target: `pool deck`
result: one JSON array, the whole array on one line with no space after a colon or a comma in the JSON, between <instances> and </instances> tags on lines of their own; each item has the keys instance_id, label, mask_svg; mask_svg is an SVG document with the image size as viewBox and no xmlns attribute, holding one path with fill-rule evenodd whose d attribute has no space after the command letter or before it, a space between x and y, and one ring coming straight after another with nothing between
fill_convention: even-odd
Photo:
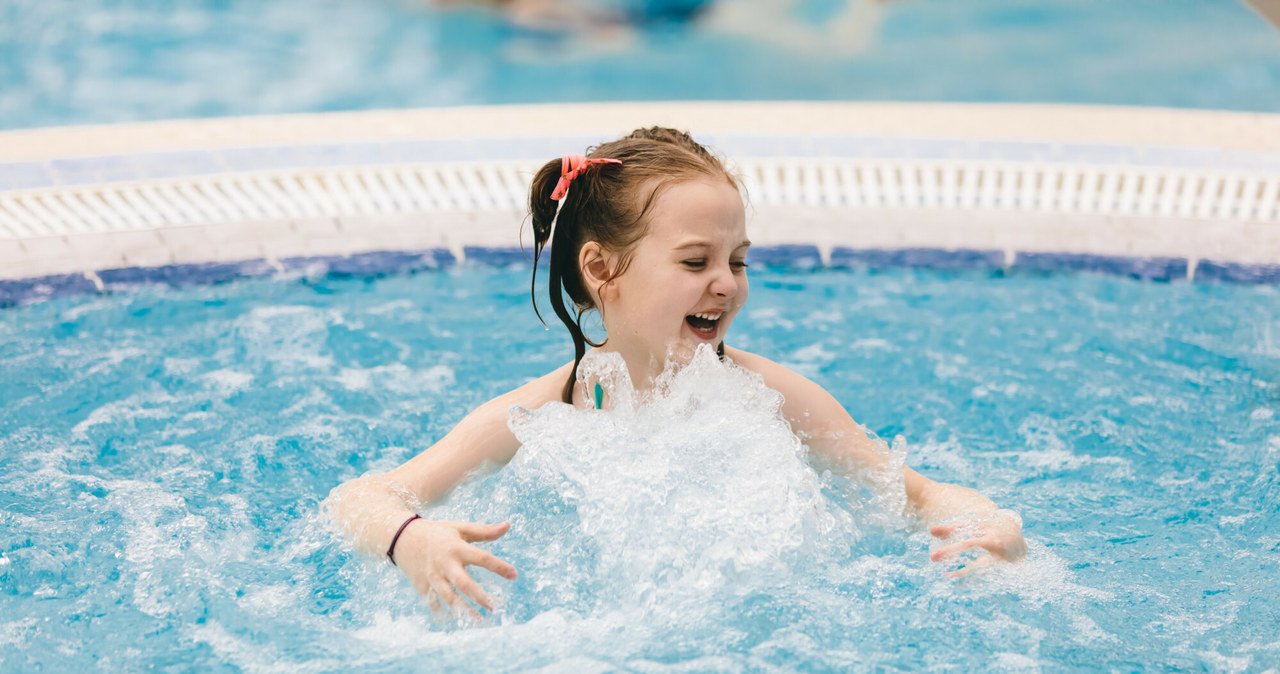
<instances>
[{"instance_id":1,"label":"pool deck","mask_svg":"<svg viewBox=\"0 0 1280 674\"><path fill-rule=\"evenodd\" d=\"M986 251L1011 264L1047 255L1175 261L1162 267L1194 273L1226 265L1280 267L1280 115L1175 109L1048 105L779 102L647 102L469 107L167 121L0 132L0 280L77 273L92 281L112 269L261 260L276 269L287 258L354 255L378 251L442 250L464 260L467 250L517 247L524 183L537 164L642 126L663 125L686 129L721 152L748 175L753 239L776 250L816 249L818 261L898 259L883 251ZM439 204L401 191L404 185L494 183L494 171L504 172L501 189L465 203ZM278 188L321 183L320 189L286 198ZM227 205L208 203L210 194L227 197Z\"/></svg>"},{"instance_id":2,"label":"pool deck","mask_svg":"<svg viewBox=\"0 0 1280 674\"><path fill-rule=\"evenodd\" d=\"M92 126L56 127L0 132L0 163L166 151L429 139L525 138L589 136L606 140L639 126L666 125L712 135L899 137L996 140L1127 146L1207 148L1229 152L1280 154L1280 114L1155 108L1025 104L774 102L626 102L622 103L554 104L441 108L180 120Z\"/></svg>"}]
</instances>

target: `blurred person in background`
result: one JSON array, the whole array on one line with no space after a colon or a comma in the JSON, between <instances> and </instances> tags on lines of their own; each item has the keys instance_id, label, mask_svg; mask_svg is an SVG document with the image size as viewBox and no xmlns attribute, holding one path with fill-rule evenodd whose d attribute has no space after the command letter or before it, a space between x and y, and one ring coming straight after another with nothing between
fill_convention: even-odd
<instances>
[{"instance_id":1,"label":"blurred person in background","mask_svg":"<svg viewBox=\"0 0 1280 674\"><path fill-rule=\"evenodd\" d=\"M845 0L835 3L835 9L818 19L803 16L805 0L435 0L436 5L445 7L480 6L497 11L512 25L536 31L569 34L585 34L596 47L617 49L629 43L635 30L661 25L689 25L708 32L747 37L757 42L793 51L838 56L854 55L865 50L873 43L885 4L895 0Z\"/></svg>"}]
</instances>

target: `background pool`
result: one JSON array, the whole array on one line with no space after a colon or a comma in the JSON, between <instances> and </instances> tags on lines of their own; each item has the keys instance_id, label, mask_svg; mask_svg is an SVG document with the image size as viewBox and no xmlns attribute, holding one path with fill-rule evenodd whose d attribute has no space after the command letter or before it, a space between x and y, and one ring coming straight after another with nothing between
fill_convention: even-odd
<instances>
[{"instance_id":1,"label":"background pool","mask_svg":"<svg viewBox=\"0 0 1280 674\"><path fill-rule=\"evenodd\" d=\"M1092 274L1003 273L997 270L752 270L752 300L734 327L733 343L774 358L816 379L881 436L904 435L910 464L936 478L970 484L1023 514L1032 552L1028 562L970 582L951 581L929 563L927 537L899 529L856 503L847 518L829 492L819 509L844 518L842 528L799 542L815 559L789 559L772 586L748 575L710 584L698 606L654 622L648 601L591 574L606 557L542 554L573 534L526 527L502 549L525 573L515 584L484 578L505 595L508 607L477 629L432 621L406 581L386 563L351 556L322 523L318 504L333 485L369 470L390 468L431 444L476 404L566 360L569 350L560 330L542 331L527 304L527 269L469 266L376 278L334 278L323 273L183 288L144 285L134 292L67 297L0 310L0 627L0 669L279 668L637 669L843 669L851 666L1263 670L1280 666L1280 432L1280 290L1264 285L1158 283ZM548 497L518 471L500 471L476 489L528 490L525 517ZM547 583L598 593L549 599ZM647 535L653 530L619 527L615 541ZM687 545L677 532L658 533L658 544ZM451 508L480 507L466 491ZM699 488L691 477L673 487L682 494ZM658 589L683 587L665 576Z\"/></svg>"},{"instance_id":2,"label":"background pool","mask_svg":"<svg viewBox=\"0 0 1280 674\"><path fill-rule=\"evenodd\" d=\"M888 4L864 49L851 49L852 38L806 48L762 42L760 38L667 23L645 26L626 38L517 28L488 13L463 10L440 12L424 0L276 0L272 2L225 0L171 4L132 0L12 0L0 4L0 128L251 114L475 104L625 100L760 99L1096 103L1280 111L1280 35L1237 0L918 0ZM792 26L815 28L841 4L832 0L800 0L787 16ZM765 22L760 34L780 33L776 22Z\"/></svg>"}]
</instances>

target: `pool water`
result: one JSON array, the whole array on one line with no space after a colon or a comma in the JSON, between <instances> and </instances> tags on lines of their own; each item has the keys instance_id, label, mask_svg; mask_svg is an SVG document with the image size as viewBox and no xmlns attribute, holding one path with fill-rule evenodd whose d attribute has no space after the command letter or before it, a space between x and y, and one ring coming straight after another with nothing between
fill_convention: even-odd
<instances>
[{"instance_id":1,"label":"pool water","mask_svg":"<svg viewBox=\"0 0 1280 674\"><path fill-rule=\"evenodd\" d=\"M623 36L513 27L493 14L471 10L440 11L427 0L272 0L203 0L160 9L148 0L10 0L0 4L0 128L260 114L509 103L651 100L836 100L1095 103L1270 111L1280 110L1280 44L1276 31L1237 0L917 0L876 5L862 28L831 35L824 28L844 0L800 0L780 17L728 22L746 27L745 32L676 23L649 24Z\"/></svg>"},{"instance_id":2,"label":"pool water","mask_svg":"<svg viewBox=\"0 0 1280 674\"><path fill-rule=\"evenodd\" d=\"M891 439L908 464L936 479L971 485L1022 514L1031 554L1023 563L955 581L929 560L930 538L901 517L892 492L856 486L816 470L772 412L778 400L744 373L705 357L671 373L661 396L603 412L548 408L515 414L513 424L526 446L509 466L462 487L428 515L514 522L511 533L489 547L522 571L515 583L475 572L504 605L477 623L434 617L397 569L356 555L331 532L320 503L335 485L369 471L387 470L426 448L477 404L567 361L570 351L561 329L543 330L528 307L527 268L470 265L374 278L336 278L315 267L304 275L56 298L0 312L0 670L184 668L563 671L907 668L1264 670L1280 666L1280 293L1275 286L1143 281L1088 273L1007 273L992 269L751 269L752 299L734 325L730 343L780 361L821 383L876 434Z\"/></svg>"}]
</instances>

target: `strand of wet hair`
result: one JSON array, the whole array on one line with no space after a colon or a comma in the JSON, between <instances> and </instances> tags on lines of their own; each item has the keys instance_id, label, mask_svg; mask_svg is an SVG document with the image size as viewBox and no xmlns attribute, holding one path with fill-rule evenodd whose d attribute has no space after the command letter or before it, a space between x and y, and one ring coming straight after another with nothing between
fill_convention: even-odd
<instances>
[{"instance_id":1,"label":"strand of wet hair","mask_svg":"<svg viewBox=\"0 0 1280 674\"><path fill-rule=\"evenodd\" d=\"M578 369L589 342L581 326L582 310L577 311L575 316L564 306L562 269L573 260L565 260L566 255L572 255L572 247L569 243L570 233L566 232L558 212L560 202L550 199L561 171L561 160L557 159L548 162L539 171L534 179L530 194L530 209L535 240L533 270L531 277L531 296L535 312L541 322L546 325L537 305L536 278L538 263L547 243L551 243L551 258L548 271L549 297L553 311L570 332L575 352L574 363L569 377L562 391L562 401L572 404L572 394Z\"/></svg>"}]
</instances>

